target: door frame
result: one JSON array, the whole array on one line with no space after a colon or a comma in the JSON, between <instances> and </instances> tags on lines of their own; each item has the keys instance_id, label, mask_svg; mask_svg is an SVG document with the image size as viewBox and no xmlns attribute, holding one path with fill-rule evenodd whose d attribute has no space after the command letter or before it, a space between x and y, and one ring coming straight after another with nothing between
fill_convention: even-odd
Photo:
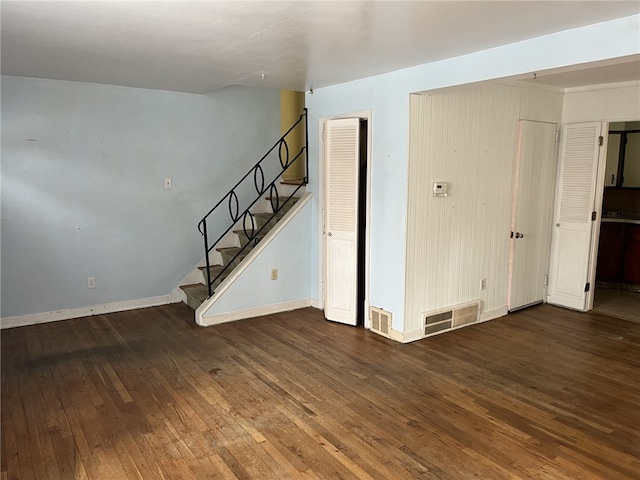
<instances>
[{"instance_id":1,"label":"door frame","mask_svg":"<svg viewBox=\"0 0 640 480\"><path fill-rule=\"evenodd\" d=\"M326 176L326 160L327 162L325 131L327 121L338 119L357 118L367 121L367 148L366 195L365 246L365 263L364 267L365 275L364 310L365 314L364 323L365 328L370 329L369 307L370 303L370 246L371 194L371 175L372 165L371 161L372 129L372 110L359 111L323 117L319 119L319 187L319 208L322 212L319 216L320 255L319 284L321 291L319 296L321 303L320 308L324 309L326 302L326 293L327 267L326 263L327 253L327 247L325 227L326 223L326 192L328 187Z\"/></svg>"}]
</instances>

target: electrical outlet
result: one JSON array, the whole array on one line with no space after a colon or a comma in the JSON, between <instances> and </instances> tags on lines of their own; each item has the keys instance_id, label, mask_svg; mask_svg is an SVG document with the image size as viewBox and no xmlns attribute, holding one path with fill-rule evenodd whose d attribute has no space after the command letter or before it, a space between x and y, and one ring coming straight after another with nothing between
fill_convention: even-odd
<instances>
[{"instance_id":1,"label":"electrical outlet","mask_svg":"<svg viewBox=\"0 0 640 480\"><path fill-rule=\"evenodd\" d=\"M486 288L486 278L482 278L480 284L480 290L485 290Z\"/></svg>"},{"instance_id":2,"label":"electrical outlet","mask_svg":"<svg viewBox=\"0 0 640 480\"><path fill-rule=\"evenodd\" d=\"M87 284L89 289L95 289L96 287L96 281L95 277L88 277L88 281Z\"/></svg>"},{"instance_id":3,"label":"electrical outlet","mask_svg":"<svg viewBox=\"0 0 640 480\"><path fill-rule=\"evenodd\" d=\"M277 280L278 278L278 269L272 269L271 272L271 280Z\"/></svg>"},{"instance_id":4,"label":"electrical outlet","mask_svg":"<svg viewBox=\"0 0 640 480\"><path fill-rule=\"evenodd\" d=\"M170 178L165 178L164 181L164 188L167 189L171 189L172 187L172 179Z\"/></svg>"}]
</instances>

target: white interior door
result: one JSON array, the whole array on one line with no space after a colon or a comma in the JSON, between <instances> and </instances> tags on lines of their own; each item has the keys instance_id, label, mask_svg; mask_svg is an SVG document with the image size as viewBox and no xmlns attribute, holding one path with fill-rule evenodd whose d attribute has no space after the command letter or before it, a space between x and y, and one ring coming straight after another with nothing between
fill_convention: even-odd
<instances>
[{"instance_id":1,"label":"white interior door","mask_svg":"<svg viewBox=\"0 0 640 480\"><path fill-rule=\"evenodd\" d=\"M330 120L326 122L326 221L325 230L326 252L325 315L327 319L351 325L356 325L357 319L357 256L358 234L358 191L359 157L359 136L360 120L356 118Z\"/></svg>"},{"instance_id":2,"label":"white interior door","mask_svg":"<svg viewBox=\"0 0 640 480\"><path fill-rule=\"evenodd\" d=\"M518 128L518 134L514 176L509 294L508 304L510 311L544 301L546 287L545 278L548 269L556 166L555 143L557 124L520 120Z\"/></svg>"},{"instance_id":3,"label":"white interior door","mask_svg":"<svg viewBox=\"0 0 640 480\"><path fill-rule=\"evenodd\" d=\"M563 130L553 229L548 301L553 304L583 311L589 308L587 300L593 259L594 235L595 213L600 207L595 205L596 189L599 167L603 153L604 126L601 122L566 125Z\"/></svg>"}]
</instances>

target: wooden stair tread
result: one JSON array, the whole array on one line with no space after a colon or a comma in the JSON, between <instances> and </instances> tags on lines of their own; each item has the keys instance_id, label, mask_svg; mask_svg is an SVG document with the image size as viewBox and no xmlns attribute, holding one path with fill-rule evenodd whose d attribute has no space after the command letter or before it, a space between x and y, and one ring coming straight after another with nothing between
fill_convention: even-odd
<instances>
[{"instance_id":1,"label":"wooden stair tread","mask_svg":"<svg viewBox=\"0 0 640 480\"><path fill-rule=\"evenodd\" d=\"M190 295L203 301L208 297L208 289L206 285L199 283L197 284L184 285L179 287L184 291Z\"/></svg>"},{"instance_id":2,"label":"wooden stair tread","mask_svg":"<svg viewBox=\"0 0 640 480\"><path fill-rule=\"evenodd\" d=\"M224 267L224 265L216 264L212 265L209 265L209 269L220 269ZM207 269L207 267L206 265L205 266L201 266L197 267L201 270L203 270Z\"/></svg>"},{"instance_id":3,"label":"wooden stair tread","mask_svg":"<svg viewBox=\"0 0 640 480\"><path fill-rule=\"evenodd\" d=\"M240 235L245 233L243 229L239 229L241 230L233 230L233 233ZM263 231L258 234L258 237L261 238L265 236L267 232L263 230ZM250 230L247 231L250 232Z\"/></svg>"},{"instance_id":4,"label":"wooden stair tread","mask_svg":"<svg viewBox=\"0 0 640 480\"><path fill-rule=\"evenodd\" d=\"M197 310L202 303L208 298L209 294L208 288L205 284L199 283L197 284L184 285L180 287L184 292L186 296L186 304L195 310Z\"/></svg>"},{"instance_id":5,"label":"wooden stair tread","mask_svg":"<svg viewBox=\"0 0 640 480\"><path fill-rule=\"evenodd\" d=\"M241 247L231 246L233 247L217 247L216 250L220 252L227 252L236 250L240 250ZM242 253L248 253L245 249L245 252Z\"/></svg>"},{"instance_id":6,"label":"wooden stair tread","mask_svg":"<svg viewBox=\"0 0 640 480\"><path fill-rule=\"evenodd\" d=\"M185 290L196 290L200 289L207 290L206 285L205 285L201 283L196 283L194 284L183 285L179 287L182 289Z\"/></svg>"},{"instance_id":7,"label":"wooden stair tread","mask_svg":"<svg viewBox=\"0 0 640 480\"><path fill-rule=\"evenodd\" d=\"M301 197L291 197L290 199L287 197L284 198L293 201L294 203L300 200ZM272 197L273 198L275 197L268 196L264 198L266 199L265 200L271 201ZM279 197L282 198L283 198L283 196Z\"/></svg>"},{"instance_id":8,"label":"wooden stair tread","mask_svg":"<svg viewBox=\"0 0 640 480\"><path fill-rule=\"evenodd\" d=\"M225 269L225 266L221 265L211 265L210 267L209 265L209 270L212 275L215 276L221 272ZM200 270L206 275L207 266L201 266L197 268ZM225 273L231 272L232 268L227 268Z\"/></svg>"}]
</instances>

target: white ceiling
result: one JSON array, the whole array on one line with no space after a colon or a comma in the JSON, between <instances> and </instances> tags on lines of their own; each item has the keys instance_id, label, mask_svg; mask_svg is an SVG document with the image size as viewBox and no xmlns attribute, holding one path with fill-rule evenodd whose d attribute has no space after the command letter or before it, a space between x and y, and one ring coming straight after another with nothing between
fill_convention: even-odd
<instances>
[{"instance_id":1,"label":"white ceiling","mask_svg":"<svg viewBox=\"0 0 640 480\"><path fill-rule=\"evenodd\" d=\"M197 93L205 93L230 84L236 84L304 90L326 86L464 54L551 33L640 13L640 1L439 1L387 2L364 1L116 1L49 1L1 0L1 69L3 74L100 83ZM578 77L570 79L571 84L606 83L628 80L629 70L640 80L640 65L637 60L619 71L609 69L604 78L601 69L582 70ZM559 85L564 81L562 76L548 80ZM599 81L591 83L586 73L593 74Z\"/></svg>"}]
</instances>

